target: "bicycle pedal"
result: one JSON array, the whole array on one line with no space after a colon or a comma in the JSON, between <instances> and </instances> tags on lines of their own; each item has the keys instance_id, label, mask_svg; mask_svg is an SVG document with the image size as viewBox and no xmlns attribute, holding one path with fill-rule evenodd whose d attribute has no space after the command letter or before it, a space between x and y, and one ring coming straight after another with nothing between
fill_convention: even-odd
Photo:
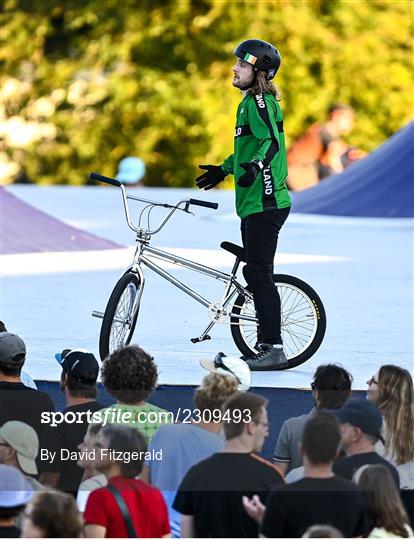
<instances>
[{"instance_id":1,"label":"bicycle pedal","mask_svg":"<svg viewBox=\"0 0 414 540\"><path fill-rule=\"evenodd\" d=\"M195 338L191 338L191 342L194 343L196 343L207 340L209 340L212 338L208 335L207 335L202 338L197 337Z\"/></svg>"}]
</instances>

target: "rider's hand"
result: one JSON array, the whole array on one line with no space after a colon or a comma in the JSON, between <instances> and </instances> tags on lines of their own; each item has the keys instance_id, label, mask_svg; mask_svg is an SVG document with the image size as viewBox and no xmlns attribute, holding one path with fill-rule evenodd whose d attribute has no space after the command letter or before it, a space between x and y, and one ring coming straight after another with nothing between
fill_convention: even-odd
<instances>
[{"instance_id":1,"label":"rider's hand","mask_svg":"<svg viewBox=\"0 0 414 540\"><path fill-rule=\"evenodd\" d=\"M202 189L207 190L211 189L220 183L227 175L222 169L221 166L211 165L199 165L199 168L206 171L203 174L196 178L196 184L198 188Z\"/></svg>"},{"instance_id":2,"label":"rider's hand","mask_svg":"<svg viewBox=\"0 0 414 540\"><path fill-rule=\"evenodd\" d=\"M245 188L251 186L254 182L260 170L260 167L258 163L254 161L248 163L241 163L240 165L246 172L241 176L239 178L237 182L238 185Z\"/></svg>"}]
</instances>

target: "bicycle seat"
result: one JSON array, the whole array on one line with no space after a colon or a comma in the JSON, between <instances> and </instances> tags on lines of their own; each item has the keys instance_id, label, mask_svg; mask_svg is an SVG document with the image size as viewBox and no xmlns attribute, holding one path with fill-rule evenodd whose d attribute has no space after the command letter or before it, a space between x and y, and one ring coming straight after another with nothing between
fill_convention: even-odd
<instances>
[{"instance_id":1,"label":"bicycle seat","mask_svg":"<svg viewBox=\"0 0 414 540\"><path fill-rule=\"evenodd\" d=\"M230 242L225 241L220 244L221 248L231 253L240 259L242 262L246 262L245 252L243 247L237 245Z\"/></svg>"}]
</instances>

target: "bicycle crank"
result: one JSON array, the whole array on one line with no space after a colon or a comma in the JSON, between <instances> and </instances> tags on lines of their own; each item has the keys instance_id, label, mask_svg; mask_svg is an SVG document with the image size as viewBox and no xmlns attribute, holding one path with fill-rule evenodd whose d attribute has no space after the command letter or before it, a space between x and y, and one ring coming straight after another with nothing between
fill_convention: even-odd
<instances>
[{"instance_id":1,"label":"bicycle crank","mask_svg":"<svg viewBox=\"0 0 414 540\"><path fill-rule=\"evenodd\" d=\"M230 314L227 308L224 308L221 302L217 301L210 304L208 308L208 312L210 320L215 323L227 323Z\"/></svg>"}]
</instances>

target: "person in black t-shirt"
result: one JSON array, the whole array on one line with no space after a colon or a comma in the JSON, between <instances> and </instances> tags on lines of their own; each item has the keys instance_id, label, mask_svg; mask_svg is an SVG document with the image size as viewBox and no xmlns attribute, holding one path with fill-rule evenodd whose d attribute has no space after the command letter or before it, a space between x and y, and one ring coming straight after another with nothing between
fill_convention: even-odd
<instances>
[{"instance_id":1,"label":"person in black t-shirt","mask_svg":"<svg viewBox=\"0 0 414 540\"><path fill-rule=\"evenodd\" d=\"M256 455L261 449L268 434L267 401L261 396L250 393L238 392L226 402L223 408L224 430L226 441L223 451L219 452L191 467L180 484L172 507L181 514L181 537L258 537L258 524L243 510L242 497L257 494L264 503L270 491L275 486L283 484L283 478L275 466Z\"/></svg>"},{"instance_id":2,"label":"person in black t-shirt","mask_svg":"<svg viewBox=\"0 0 414 540\"><path fill-rule=\"evenodd\" d=\"M96 383L99 372L99 365L93 354L83 349L71 350L67 349L55 356L62 368L61 381L60 380L61 390L65 392L67 406L63 411L65 421L56 426L49 426L46 432L41 445L42 449L50 451L46 459L41 461L41 482L46 485L67 492L76 494L80 485L84 470L77 465L77 455L78 447L82 442L88 427L87 415L88 411L96 412L105 406L95 401L97 392ZM50 452L55 452L53 461L50 457ZM72 422L72 416L76 421Z\"/></svg>"},{"instance_id":3,"label":"person in black t-shirt","mask_svg":"<svg viewBox=\"0 0 414 540\"><path fill-rule=\"evenodd\" d=\"M44 392L33 389L26 386L21 382L20 374L26 359L26 346L22 339L17 335L7 332L0 332L0 426L9 421L15 420L23 422L34 428L40 441L46 426L41 421L41 415L44 411L50 413L55 410L51 398Z\"/></svg>"},{"instance_id":4,"label":"person in black t-shirt","mask_svg":"<svg viewBox=\"0 0 414 540\"><path fill-rule=\"evenodd\" d=\"M397 488L399 488L399 475L397 469L389 462L375 452L375 445L378 440L384 441L381 434L382 422L382 417L380 412L376 405L366 400L356 399L352 399L343 407L335 411L335 413L341 425L341 445L347 456L337 460L333 466L333 471L338 475L349 480L354 481L354 477L358 470L365 465L372 465L376 464L383 465L389 469L393 477Z\"/></svg>"},{"instance_id":5,"label":"person in black t-shirt","mask_svg":"<svg viewBox=\"0 0 414 540\"><path fill-rule=\"evenodd\" d=\"M367 532L367 520L364 509L362 493L355 485L334 475L332 471L332 463L337 454L340 441L340 431L338 423L333 415L325 411L318 411L306 423L302 440L302 450L304 458L305 477L299 481L277 488L270 494L265 508L257 499L244 500L244 506L249 515L261 523L261 534L266 537L290 537L294 538L301 537L309 527L316 524L336 527L345 537L362 536Z\"/></svg>"}]
</instances>

